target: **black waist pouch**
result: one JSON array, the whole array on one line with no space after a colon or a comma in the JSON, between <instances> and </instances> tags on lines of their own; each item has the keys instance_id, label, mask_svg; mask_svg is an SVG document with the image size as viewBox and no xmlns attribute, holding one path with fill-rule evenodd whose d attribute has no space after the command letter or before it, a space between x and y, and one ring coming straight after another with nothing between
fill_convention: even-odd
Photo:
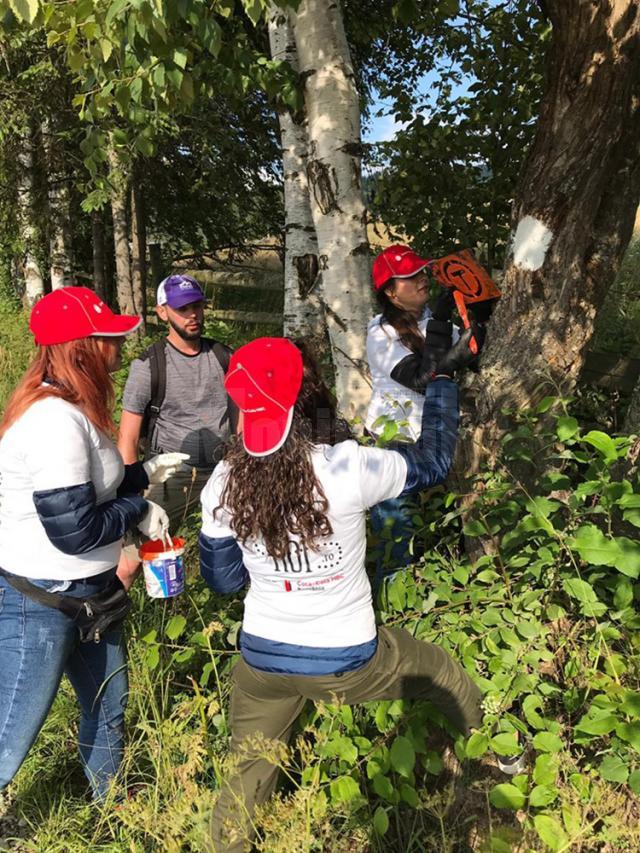
<instances>
[{"instance_id":1,"label":"black waist pouch","mask_svg":"<svg viewBox=\"0 0 640 853\"><path fill-rule=\"evenodd\" d=\"M12 587L39 604L59 610L76 624L81 642L100 642L102 636L122 622L131 608L131 601L119 578L116 575L106 588L100 592L85 598L76 598L59 593L52 593L41 589L24 578L10 574L0 568L0 573Z\"/></svg>"}]
</instances>

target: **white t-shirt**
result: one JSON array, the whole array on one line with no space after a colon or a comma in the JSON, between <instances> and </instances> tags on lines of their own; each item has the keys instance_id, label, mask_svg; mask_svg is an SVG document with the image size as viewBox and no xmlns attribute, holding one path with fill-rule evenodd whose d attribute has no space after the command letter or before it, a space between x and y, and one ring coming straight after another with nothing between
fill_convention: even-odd
<instances>
[{"instance_id":1,"label":"white t-shirt","mask_svg":"<svg viewBox=\"0 0 640 853\"><path fill-rule=\"evenodd\" d=\"M334 446L318 445L312 453L313 466L329 504L328 516L333 530L332 535L319 541L317 550L305 551L292 536L290 555L285 561L276 561L268 556L261 540L239 543L251 583L245 602L243 631L266 640L319 648L337 648L368 643L377 636L369 582L365 569L366 532L365 513L368 508L384 500L398 496L405 487L407 471L405 459L398 452L360 446L354 441L345 441ZM215 470L202 493L203 521L202 531L207 537L220 538L234 535L227 511L218 509L229 468L223 461Z\"/></svg>"},{"instance_id":2,"label":"white t-shirt","mask_svg":"<svg viewBox=\"0 0 640 853\"><path fill-rule=\"evenodd\" d=\"M378 436L384 427L372 427L378 418L384 416L398 423L398 434L416 442L420 436L424 399L424 395L412 391L392 379L390 375L394 367L405 357L414 353L400 341L396 328L385 322L381 324L382 315L378 314L369 322L366 342L367 356L372 382L372 393L365 422L368 430ZM427 323L432 315L430 308L426 306L422 317L417 323L420 334L425 335ZM452 338L454 344L459 336L459 329L454 324Z\"/></svg>"},{"instance_id":3,"label":"white t-shirt","mask_svg":"<svg viewBox=\"0 0 640 853\"><path fill-rule=\"evenodd\" d=\"M118 486L124 477L124 463L114 443L94 426L78 408L58 397L49 397L36 402L9 428L0 441L0 566L10 573L34 579L74 580L99 574L115 566L119 561L122 539L80 555L66 555L51 543L37 514L33 500L33 491L61 488L93 482L99 504L115 498Z\"/></svg>"}]
</instances>

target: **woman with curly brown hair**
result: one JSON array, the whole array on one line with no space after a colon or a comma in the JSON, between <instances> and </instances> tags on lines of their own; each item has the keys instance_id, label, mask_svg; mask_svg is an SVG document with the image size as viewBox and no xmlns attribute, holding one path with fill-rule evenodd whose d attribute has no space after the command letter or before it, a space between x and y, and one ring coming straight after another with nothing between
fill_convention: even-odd
<instances>
[{"instance_id":1,"label":"woman with curly brown hair","mask_svg":"<svg viewBox=\"0 0 640 853\"><path fill-rule=\"evenodd\" d=\"M224 784L213 815L210 850L241 851L249 834L253 809L273 793L279 769L260 752L259 738L286 742L306 700L353 703L375 700L405 698L427 698L463 733L480 724L479 691L460 666L439 647L417 641L405 630L376 626L369 583L364 564L366 541L365 515L368 508L382 500L433 486L445 478L455 450L458 420L457 387L450 377L468 361L468 336L442 358L426 392L420 440L415 444L399 444L390 449L367 448L349 440L332 445L317 442L309 388L314 372L304 371L301 352L287 339L262 338L244 346L232 356L225 386L242 413L242 437L215 471L202 494L203 524L200 540L202 574L213 589L221 593L237 592L249 582L240 642L241 658L234 670L230 718L233 748L239 769Z\"/></svg>"}]
</instances>

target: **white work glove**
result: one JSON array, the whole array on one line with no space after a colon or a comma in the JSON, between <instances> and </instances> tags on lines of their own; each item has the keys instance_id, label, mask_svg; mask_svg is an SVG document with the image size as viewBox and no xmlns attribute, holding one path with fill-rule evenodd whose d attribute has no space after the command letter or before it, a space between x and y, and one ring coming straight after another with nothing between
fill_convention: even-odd
<instances>
[{"instance_id":1,"label":"white work glove","mask_svg":"<svg viewBox=\"0 0 640 853\"><path fill-rule=\"evenodd\" d=\"M157 504L151 501L147 501L148 505L147 512L137 526L140 531L151 540L168 540L169 524L169 518L165 510Z\"/></svg>"},{"instance_id":2,"label":"white work glove","mask_svg":"<svg viewBox=\"0 0 640 853\"><path fill-rule=\"evenodd\" d=\"M178 452L169 452L160 454L143 463L143 467L147 475L150 484L162 484L177 473L181 468L183 463L189 458L189 454Z\"/></svg>"}]
</instances>

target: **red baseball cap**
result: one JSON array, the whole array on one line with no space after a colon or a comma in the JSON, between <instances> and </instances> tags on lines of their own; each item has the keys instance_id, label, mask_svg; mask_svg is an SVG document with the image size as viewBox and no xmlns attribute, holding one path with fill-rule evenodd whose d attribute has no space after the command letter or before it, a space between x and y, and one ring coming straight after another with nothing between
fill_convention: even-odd
<instances>
[{"instance_id":1,"label":"red baseball cap","mask_svg":"<svg viewBox=\"0 0 640 853\"><path fill-rule=\"evenodd\" d=\"M284 443L289 433L295 404L302 384L303 366L301 351L289 339L264 337L255 340L239 348L231 357L224 384L227 392L243 413L242 439L245 449L252 456L266 456L278 450Z\"/></svg>"},{"instance_id":2,"label":"red baseball cap","mask_svg":"<svg viewBox=\"0 0 640 853\"><path fill-rule=\"evenodd\" d=\"M120 337L135 331L141 323L141 318L137 316L116 314L88 287L70 286L57 289L46 295L35 304L31 312L29 325L38 345L48 345L57 344L92 336L107 336Z\"/></svg>"},{"instance_id":3,"label":"red baseball cap","mask_svg":"<svg viewBox=\"0 0 640 853\"><path fill-rule=\"evenodd\" d=\"M374 261L372 269L372 275L375 290L379 290L392 278L410 278L429 265L430 261L420 258L409 246L399 245L393 245L386 248Z\"/></svg>"}]
</instances>

